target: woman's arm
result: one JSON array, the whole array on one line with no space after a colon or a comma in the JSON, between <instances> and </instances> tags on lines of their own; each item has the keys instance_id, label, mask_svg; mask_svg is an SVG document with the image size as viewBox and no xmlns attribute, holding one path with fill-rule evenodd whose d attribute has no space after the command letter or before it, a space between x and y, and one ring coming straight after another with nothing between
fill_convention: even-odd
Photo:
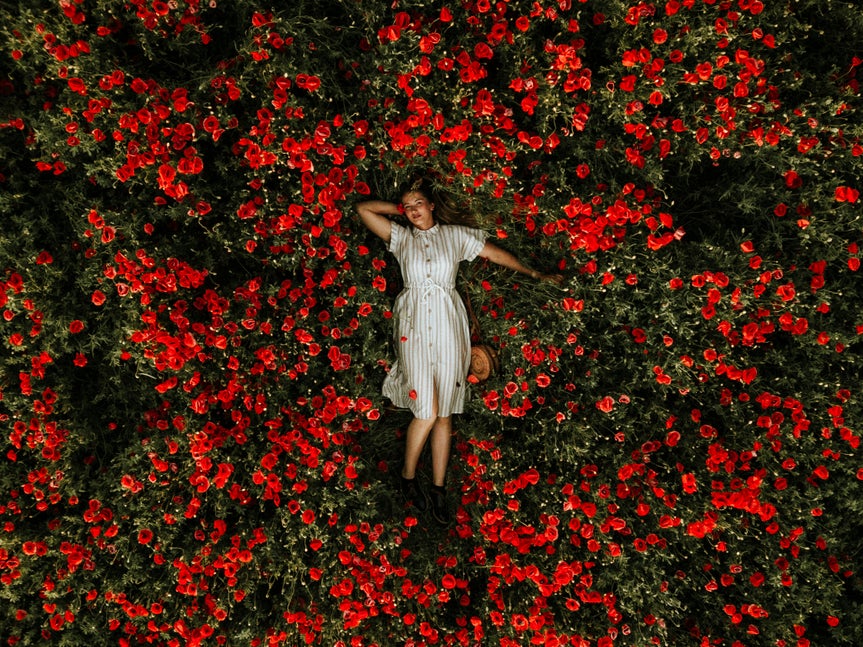
<instances>
[{"instance_id":1,"label":"woman's arm","mask_svg":"<svg viewBox=\"0 0 863 647\"><path fill-rule=\"evenodd\" d=\"M492 262L514 271L527 275L534 279L542 281L547 281L560 285L563 280L562 275L556 274L543 274L524 265L519 259L509 252L504 250L490 242L485 242L484 246L478 255Z\"/></svg>"},{"instance_id":2,"label":"woman's arm","mask_svg":"<svg viewBox=\"0 0 863 647\"><path fill-rule=\"evenodd\" d=\"M384 240L385 242L389 242L391 236L392 224L387 215L398 215L400 212L397 204L379 200L371 200L358 203L355 207L364 225L373 233Z\"/></svg>"}]
</instances>

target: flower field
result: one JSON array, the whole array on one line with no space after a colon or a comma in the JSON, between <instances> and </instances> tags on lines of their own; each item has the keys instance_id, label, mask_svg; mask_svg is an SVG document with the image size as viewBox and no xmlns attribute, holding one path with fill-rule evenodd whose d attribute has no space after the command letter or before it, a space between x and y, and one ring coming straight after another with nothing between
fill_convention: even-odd
<instances>
[{"instance_id":1,"label":"flower field","mask_svg":"<svg viewBox=\"0 0 863 647\"><path fill-rule=\"evenodd\" d=\"M0 522L0 639L3 645L299 646L810 647L863 644L863 460L859 446L863 425L863 98L863 11L843 0L292 0L35 0L0 4ZM463 267L459 283L480 319L482 340L500 350L501 371L472 387L466 413L458 417L447 487L456 519L448 528L402 504L397 486L407 415L379 395L393 355L391 307L401 281L396 261L354 215L354 203L373 198L399 200L398 187L420 171L433 174L474 211L483 230L532 267L566 277L559 289L479 261Z\"/></svg>"}]
</instances>

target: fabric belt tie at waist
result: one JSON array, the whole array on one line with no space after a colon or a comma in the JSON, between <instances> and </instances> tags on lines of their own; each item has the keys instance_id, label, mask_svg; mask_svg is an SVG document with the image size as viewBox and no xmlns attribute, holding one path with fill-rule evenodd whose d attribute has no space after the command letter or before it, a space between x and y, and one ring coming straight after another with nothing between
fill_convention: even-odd
<instances>
[{"instance_id":1,"label":"fabric belt tie at waist","mask_svg":"<svg viewBox=\"0 0 863 647\"><path fill-rule=\"evenodd\" d=\"M447 295L449 291L455 287L453 286L444 286L429 279L419 283L408 284L404 286L407 289L422 289L422 295L421 300L425 303L433 291L438 290Z\"/></svg>"}]
</instances>

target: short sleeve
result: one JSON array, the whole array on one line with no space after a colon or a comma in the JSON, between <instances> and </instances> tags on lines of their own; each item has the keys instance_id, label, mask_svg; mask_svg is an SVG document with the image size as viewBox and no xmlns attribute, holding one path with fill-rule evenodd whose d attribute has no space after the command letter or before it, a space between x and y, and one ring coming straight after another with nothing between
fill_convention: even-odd
<instances>
[{"instance_id":1,"label":"short sleeve","mask_svg":"<svg viewBox=\"0 0 863 647\"><path fill-rule=\"evenodd\" d=\"M406 228L394 222L391 222L391 228L390 239L388 245L388 250L397 256L400 248L405 240L405 236L407 233Z\"/></svg>"},{"instance_id":2,"label":"short sleeve","mask_svg":"<svg viewBox=\"0 0 863 647\"><path fill-rule=\"evenodd\" d=\"M480 253L485 245L487 233L481 230L462 226L458 226L457 228L461 244L461 252L462 260L467 261L473 261Z\"/></svg>"}]
</instances>

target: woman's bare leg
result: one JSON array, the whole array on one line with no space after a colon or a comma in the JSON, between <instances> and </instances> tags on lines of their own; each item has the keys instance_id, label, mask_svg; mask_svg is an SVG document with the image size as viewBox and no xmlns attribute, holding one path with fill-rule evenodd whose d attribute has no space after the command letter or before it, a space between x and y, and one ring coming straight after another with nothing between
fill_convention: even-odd
<instances>
[{"instance_id":1,"label":"woman's bare leg","mask_svg":"<svg viewBox=\"0 0 863 647\"><path fill-rule=\"evenodd\" d=\"M415 472L420 456L431 431L435 424L438 418L437 414L438 408L437 391L436 387L433 396L433 401L432 416L427 419L414 418L409 425L406 434L404 460L401 476L407 479L413 479L415 476Z\"/></svg>"},{"instance_id":2,"label":"woman's bare leg","mask_svg":"<svg viewBox=\"0 0 863 647\"><path fill-rule=\"evenodd\" d=\"M433 484L439 486L444 485L447 468L450 454L452 433L452 424L451 417L438 417L434 425L431 430L430 447L431 451Z\"/></svg>"},{"instance_id":3,"label":"woman's bare leg","mask_svg":"<svg viewBox=\"0 0 863 647\"><path fill-rule=\"evenodd\" d=\"M437 419L436 418L422 419L414 418L409 425L406 434L404 460L401 476L407 479L411 479L415 478L415 471L424 446Z\"/></svg>"}]
</instances>

